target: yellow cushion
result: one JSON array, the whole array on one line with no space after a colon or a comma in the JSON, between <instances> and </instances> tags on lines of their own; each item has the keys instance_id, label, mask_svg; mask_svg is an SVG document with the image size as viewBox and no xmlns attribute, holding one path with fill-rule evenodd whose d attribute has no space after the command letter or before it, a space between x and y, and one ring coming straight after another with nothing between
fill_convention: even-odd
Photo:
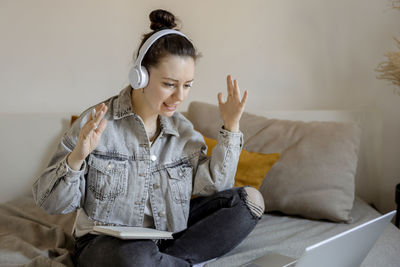
<instances>
[{"instance_id":1,"label":"yellow cushion","mask_svg":"<svg viewBox=\"0 0 400 267\"><path fill-rule=\"evenodd\" d=\"M242 150L239 160L236 174L234 187L241 187L247 185L249 185L257 189L260 187L264 178L267 173L271 168L275 162L279 159L280 155L279 153L265 154L255 152L251 152L244 150ZM203 136L208 149L207 152L207 156L211 156L212 151L213 147L217 144L217 140Z\"/></svg>"}]
</instances>

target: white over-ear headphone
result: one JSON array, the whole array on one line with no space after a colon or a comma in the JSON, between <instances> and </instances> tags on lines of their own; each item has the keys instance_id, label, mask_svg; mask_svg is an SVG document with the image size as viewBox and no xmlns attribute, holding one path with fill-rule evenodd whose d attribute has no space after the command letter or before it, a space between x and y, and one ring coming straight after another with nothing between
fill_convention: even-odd
<instances>
[{"instance_id":1,"label":"white over-ear headphone","mask_svg":"<svg viewBox=\"0 0 400 267\"><path fill-rule=\"evenodd\" d=\"M180 35L184 37L189 40L184 34L178 31L171 29L166 29L157 32L150 36L145 42L140 49L138 56L134 64L129 73L129 82L133 89L140 89L146 87L148 83L149 77L147 69L141 65L143 59L148 50L154 42L163 36L170 34L175 34Z\"/></svg>"}]
</instances>

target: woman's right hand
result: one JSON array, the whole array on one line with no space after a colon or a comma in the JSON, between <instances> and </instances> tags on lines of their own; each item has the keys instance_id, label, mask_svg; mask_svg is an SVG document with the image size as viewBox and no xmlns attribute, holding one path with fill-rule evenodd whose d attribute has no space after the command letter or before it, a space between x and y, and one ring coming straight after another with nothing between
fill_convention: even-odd
<instances>
[{"instance_id":1,"label":"woman's right hand","mask_svg":"<svg viewBox=\"0 0 400 267\"><path fill-rule=\"evenodd\" d=\"M108 108L103 102L96 107L96 111L94 117L92 112L89 114L87 122L85 123L80 132L78 140L76 145L72 152L68 155L67 162L70 168L74 170L80 170L84 160L97 146L102 134L106 127L108 121L104 117Z\"/></svg>"}]
</instances>

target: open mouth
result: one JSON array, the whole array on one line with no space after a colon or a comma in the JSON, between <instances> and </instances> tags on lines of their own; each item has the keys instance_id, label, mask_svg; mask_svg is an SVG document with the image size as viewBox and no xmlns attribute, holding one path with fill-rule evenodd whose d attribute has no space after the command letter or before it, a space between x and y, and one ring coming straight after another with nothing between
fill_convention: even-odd
<instances>
[{"instance_id":1,"label":"open mouth","mask_svg":"<svg viewBox=\"0 0 400 267\"><path fill-rule=\"evenodd\" d=\"M166 108L167 110L171 111L175 111L177 109L178 105L177 104L169 105L164 102L163 104Z\"/></svg>"}]
</instances>

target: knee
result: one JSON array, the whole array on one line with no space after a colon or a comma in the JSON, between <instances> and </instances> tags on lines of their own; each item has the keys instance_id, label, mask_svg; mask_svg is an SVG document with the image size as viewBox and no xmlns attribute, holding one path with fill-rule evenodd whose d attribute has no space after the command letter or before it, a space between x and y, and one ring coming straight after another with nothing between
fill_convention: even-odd
<instances>
[{"instance_id":1,"label":"knee","mask_svg":"<svg viewBox=\"0 0 400 267\"><path fill-rule=\"evenodd\" d=\"M132 242L130 245L128 241L125 246L122 246L118 249L114 258L114 266L128 267L135 266L157 266L157 262L160 256L158 250L153 242L149 240L150 241L146 241Z\"/></svg>"},{"instance_id":2,"label":"knee","mask_svg":"<svg viewBox=\"0 0 400 267\"><path fill-rule=\"evenodd\" d=\"M261 218L262 214L263 214L265 209L263 196L262 195L258 190L252 187L244 187L245 195L245 203L250 210L256 217Z\"/></svg>"}]
</instances>

